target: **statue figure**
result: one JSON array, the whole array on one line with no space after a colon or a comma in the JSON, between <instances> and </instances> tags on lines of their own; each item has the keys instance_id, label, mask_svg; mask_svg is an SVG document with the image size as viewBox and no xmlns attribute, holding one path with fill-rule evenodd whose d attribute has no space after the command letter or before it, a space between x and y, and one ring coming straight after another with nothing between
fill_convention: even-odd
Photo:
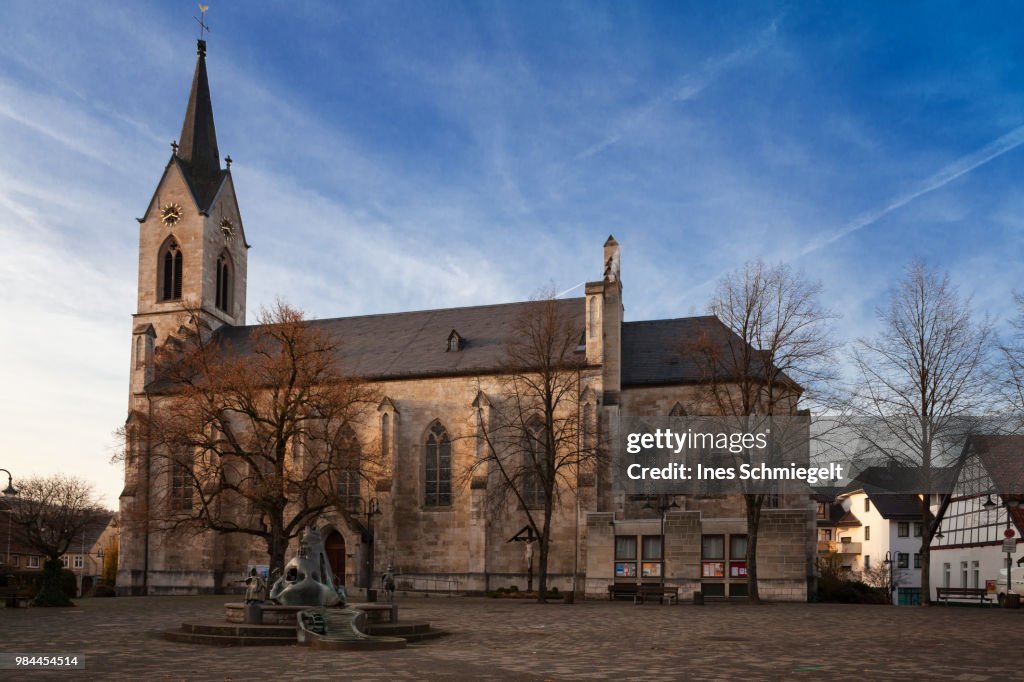
<instances>
[{"instance_id":1,"label":"statue figure","mask_svg":"<svg viewBox=\"0 0 1024 682\"><path fill-rule=\"evenodd\" d=\"M394 569L391 563L389 563L384 574L381 577L381 586L385 600L392 601L395 589Z\"/></svg>"},{"instance_id":2,"label":"statue figure","mask_svg":"<svg viewBox=\"0 0 1024 682\"><path fill-rule=\"evenodd\" d=\"M299 542L298 554L286 563L284 572L274 583L269 595L271 600L279 604L309 606L324 606L345 605L347 599L343 586L335 584L334 575L324 548L320 532L312 526L305 531Z\"/></svg>"},{"instance_id":3,"label":"statue figure","mask_svg":"<svg viewBox=\"0 0 1024 682\"><path fill-rule=\"evenodd\" d=\"M265 601L267 597L267 583L258 573L256 568L252 568L249 577L244 581L247 586L245 596L245 603L261 603Z\"/></svg>"}]
</instances>

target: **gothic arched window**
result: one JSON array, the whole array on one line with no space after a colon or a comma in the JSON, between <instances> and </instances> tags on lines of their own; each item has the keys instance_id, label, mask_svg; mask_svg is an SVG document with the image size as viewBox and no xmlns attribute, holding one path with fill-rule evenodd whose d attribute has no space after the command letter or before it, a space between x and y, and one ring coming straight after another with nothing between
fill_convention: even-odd
<instances>
[{"instance_id":1,"label":"gothic arched window","mask_svg":"<svg viewBox=\"0 0 1024 682\"><path fill-rule=\"evenodd\" d=\"M194 474L191 456L183 449L170 463L170 479L169 502L171 511L187 512L193 510L194 482Z\"/></svg>"},{"instance_id":2,"label":"gothic arched window","mask_svg":"<svg viewBox=\"0 0 1024 682\"><path fill-rule=\"evenodd\" d=\"M687 416L687 413L684 407L678 402L676 402L673 407L670 411L669 416Z\"/></svg>"},{"instance_id":3,"label":"gothic arched window","mask_svg":"<svg viewBox=\"0 0 1024 682\"><path fill-rule=\"evenodd\" d=\"M523 474L520 478L522 485L521 493L524 503L530 507L543 506L545 499L545 478L549 467L549 463L545 445L544 422L538 415L533 415L527 422L522 444L523 454Z\"/></svg>"},{"instance_id":4,"label":"gothic arched window","mask_svg":"<svg viewBox=\"0 0 1024 682\"><path fill-rule=\"evenodd\" d=\"M452 489L452 472L451 441L445 427L436 419L427 431L425 442L425 506L431 507L446 506L451 505Z\"/></svg>"},{"instance_id":5,"label":"gothic arched window","mask_svg":"<svg viewBox=\"0 0 1024 682\"><path fill-rule=\"evenodd\" d=\"M387 412L381 415L380 426L381 431L380 435L381 439L381 453L382 457L387 458L390 454L390 416Z\"/></svg>"},{"instance_id":6,"label":"gothic arched window","mask_svg":"<svg viewBox=\"0 0 1024 682\"><path fill-rule=\"evenodd\" d=\"M183 257L180 249L175 239L171 237L165 244L161 250L159 261L160 274L159 281L159 301L179 300L182 296L183 264Z\"/></svg>"},{"instance_id":7,"label":"gothic arched window","mask_svg":"<svg viewBox=\"0 0 1024 682\"><path fill-rule=\"evenodd\" d=\"M358 511L360 496L360 490L361 478L360 474L361 458L361 448L357 437L350 427L346 427L340 436L338 451L338 476L337 491L340 506L351 511Z\"/></svg>"},{"instance_id":8,"label":"gothic arched window","mask_svg":"<svg viewBox=\"0 0 1024 682\"><path fill-rule=\"evenodd\" d=\"M216 304L217 308L230 313L231 299L231 265L230 258L226 252L218 258L216 266Z\"/></svg>"}]
</instances>

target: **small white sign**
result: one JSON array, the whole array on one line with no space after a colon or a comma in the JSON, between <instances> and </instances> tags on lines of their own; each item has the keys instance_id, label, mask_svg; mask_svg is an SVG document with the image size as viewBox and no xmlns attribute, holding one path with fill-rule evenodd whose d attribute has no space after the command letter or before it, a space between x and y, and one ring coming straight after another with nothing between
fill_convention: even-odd
<instances>
[{"instance_id":1,"label":"small white sign","mask_svg":"<svg viewBox=\"0 0 1024 682\"><path fill-rule=\"evenodd\" d=\"M1003 552L1008 553L1015 553L1017 544L1016 538L1010 537L1012 538L1005 538L1003 542Z\"/></svg>"}]
</instances>

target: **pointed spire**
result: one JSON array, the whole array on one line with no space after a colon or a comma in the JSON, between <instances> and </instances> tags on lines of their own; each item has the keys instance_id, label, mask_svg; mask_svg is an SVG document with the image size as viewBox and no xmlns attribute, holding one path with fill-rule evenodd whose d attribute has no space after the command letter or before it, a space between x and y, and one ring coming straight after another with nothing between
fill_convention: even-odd
<instances>
[{"instance_id":1,"label":"pointed spire","mask_svg":"<svg viewBox=\"0 0 1024 682\"><path fill-rule=\"evenodd\" d=\"M182 164L191 186L204 211L220 186L221 171L206 63L206 40L198 40L197 60L191 90L176 154Z\"/></svg>"}]
</instances>

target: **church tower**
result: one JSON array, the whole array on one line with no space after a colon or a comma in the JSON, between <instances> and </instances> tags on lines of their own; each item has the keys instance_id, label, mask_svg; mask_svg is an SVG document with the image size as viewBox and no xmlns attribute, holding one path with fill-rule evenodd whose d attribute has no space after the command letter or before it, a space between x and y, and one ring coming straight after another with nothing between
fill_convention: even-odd
<instances>
[{"instance_id":1,"label":"church tower","mask_svg":"<svg viewBox=\"0 0 1024 682\"><path fill-rule=\"evenodd\" d=\"M225 158L226 167L222 168L218 149L206 63L206 40L199 40L196 65L180 137L172 146L172 153L145 213L139 220L139 255L137 312L134 316L132 347L132 394L140 394L151 376L152 352L183 324L185 312L197 311L205 325L212 329L225 325L245 325L247 245L230 169L231 158Z\"/></svg>"}]
</instances>

